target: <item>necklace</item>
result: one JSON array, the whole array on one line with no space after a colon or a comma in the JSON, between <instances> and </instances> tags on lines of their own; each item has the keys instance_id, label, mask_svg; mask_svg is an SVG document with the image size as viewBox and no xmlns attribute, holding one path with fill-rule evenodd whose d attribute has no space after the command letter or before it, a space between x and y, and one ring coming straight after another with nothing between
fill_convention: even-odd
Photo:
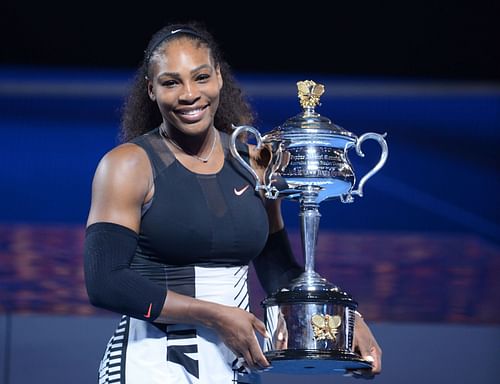
<instances>
[{"instance_id":1,"label":"necklace","mask_svg":"<svg viewBox=\"0 0 500 384\"><path fill-rule=\"evenodd\" d=\"M191 156L204 163L207 163L211 157L214 151L216 145L217 139L217 135L215 131L214 133L214 137L212 145L210 151L206 157L201 157L184 149L174 140L162 129L163 125L159 130L161 136L168 141L173 145L179 150L190 156Z\"/></svg>"}]
</instances>

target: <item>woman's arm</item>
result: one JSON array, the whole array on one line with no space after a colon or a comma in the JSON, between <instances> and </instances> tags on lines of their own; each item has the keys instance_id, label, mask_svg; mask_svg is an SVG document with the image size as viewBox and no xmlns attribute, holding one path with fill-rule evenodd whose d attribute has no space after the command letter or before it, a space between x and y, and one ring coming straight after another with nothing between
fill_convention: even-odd
<instances>
[{"instance_id":1,"label":"woman's arm","mask_svg":"<svg viewBox=\"0 0 500 384\"><path fill-rule=\"evenodd\" d=\"M304 268L299 265L294 256L287 232L283 225L283 221L279 206L281 201L275 200L266 204L269 221L270 232L265 247L259 255L253 262L257 276L263 288L268 295L273 293L289 284L294 279L304 272Z\"/></svg>"},{"instance_id":2,"label":"woman's arm","mask_svg":"<svg viewBox=\"0 0 500 384\"><path fill-rule=\"evenodd\" d=\"M282 198L273 200L262 197L268 218L269 228L269 235L265 246L261 253L253 261L257 276L263 288L268 295L287 285L292 280L300 275L305 270L297 262L293 253L284 224L281 209ZM249 144L249 152L250 164L262 180L265 168L269 162L270 158L270 151L265 147L258 151L255 146Z\"/></svg>"},{"instance_id":3,"label":"woman's arm","mask_svg":"<svg viewBox=\"0 0 500 384\"><path fill-rule=\"evenodd\" d=\"M139 147L132 144L124 144L107 153L99 163L93 180L91 205L87 223L84 246L84 264L85 280L89 299L93 305L116 312L151 321L160 313L166 294L166 288L158 285L134 271L130 267L137 245L142 203L149 198L152 191L152 172L146 153Z\"/></svg>"}]
</instances>

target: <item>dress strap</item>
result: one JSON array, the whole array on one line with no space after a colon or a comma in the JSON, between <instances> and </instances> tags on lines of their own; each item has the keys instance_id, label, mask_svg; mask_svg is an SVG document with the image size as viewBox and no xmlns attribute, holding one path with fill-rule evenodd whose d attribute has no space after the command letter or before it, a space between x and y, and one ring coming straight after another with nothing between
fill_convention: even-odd
<instances>
[{"instance_id":1,"label":"dress strap","mask_svg":"<svg viewBox=\"0 0 500 384\"><path fill-rule=\"evenodd\" d=\"M153 175L156 180L157 175L167 168L175 161L175 157L163 140L159 132L159 128L155 128L147 133L133 139L131 142L139 146L144 149L148 156L153 170Z\"/></svg>"}]
</instances>

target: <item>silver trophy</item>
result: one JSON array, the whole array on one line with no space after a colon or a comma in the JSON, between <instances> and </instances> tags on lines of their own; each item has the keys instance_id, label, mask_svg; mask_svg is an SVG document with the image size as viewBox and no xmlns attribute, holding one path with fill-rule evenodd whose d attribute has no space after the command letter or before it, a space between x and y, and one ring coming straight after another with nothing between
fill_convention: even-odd
<instances>
[{"instance_id":1,"label":"silver trophy","mask_svg":"<svg viewBox=\"0 0 500 384\"><path fill-rule=\"evenodd\" d=\"M236 126L231 138L230 150L232 154L256 179L256 190L262 191L267 199L275 199L281 197L299 202L302 246L305 262L305 272L286 286L273 293L262 302L265 312L265 324L271 338L265 340L264 351L275 372L289 373L294 372L307 374L341 372L358 369L369 369L372 363L363 359L353 349L355 312L357 304L350 295L315 272L314 260L320 219L319 204L326 200L338 198L342 203L352 203L355 196L362 197L364 183L383 166L387 159L388 149L384 134L366 133L358 137L317 113L314 109L319 103L320 96L324 93L324 86L309 80L297 82L299 100L303 109L302 113L288 119L281 125L263 136L253 126ZM243 133L255 135L257 151L265 146L270 153L270 160L261 179L250 165L242 159L237 149L236 142ZM358 156L365 156L360 146L367 139L377 140L382 150L380 158L376 165L362 177L355 188L356 177L348 157L348 151L354 147Z\"/></svg>"}]
</instances>

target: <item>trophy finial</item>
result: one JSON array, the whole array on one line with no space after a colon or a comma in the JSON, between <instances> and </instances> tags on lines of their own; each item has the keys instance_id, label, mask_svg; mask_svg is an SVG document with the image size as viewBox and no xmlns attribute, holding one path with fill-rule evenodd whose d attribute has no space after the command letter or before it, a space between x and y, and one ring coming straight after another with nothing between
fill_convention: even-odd
<instances>
[{"instance_id":1,"label":"trophy finial","mask_svg":"<svg viewBox=\"0 0 500 384\"><path fill-rule=\"evenodd\" d=\"M324 93L324 85L318 84L311 80L306 80L297 82L298 95L302 108L308 109L316 107L319 103L320 96Z\"/></svg>"}]
</instances>

